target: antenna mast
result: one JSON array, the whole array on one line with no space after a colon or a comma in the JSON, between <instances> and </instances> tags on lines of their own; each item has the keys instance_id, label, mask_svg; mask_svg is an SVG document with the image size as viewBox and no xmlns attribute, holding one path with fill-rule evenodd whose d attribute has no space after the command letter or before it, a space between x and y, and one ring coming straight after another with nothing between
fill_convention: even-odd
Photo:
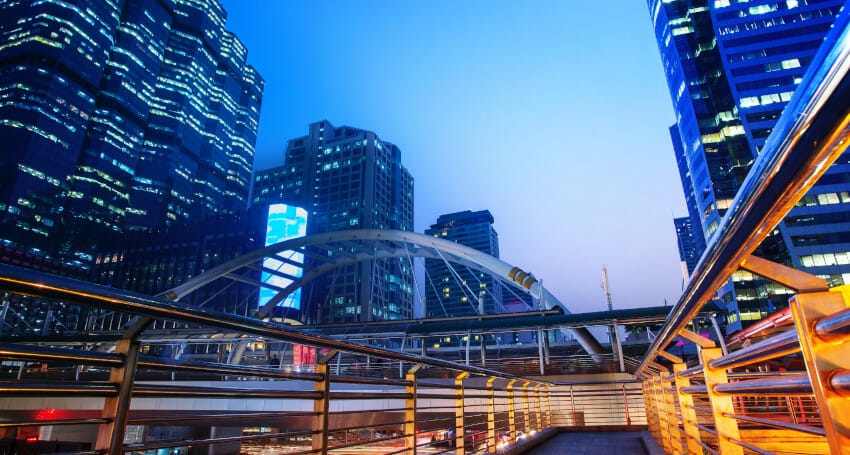
<instances>
[{"instance_id":1,"label":"antenna mast","mask_svg":"<svg viewBox=\"0 0 850 455\"><path fill-rule=\"evenodd\" d=\"M609 285L607 272L607 268L604 263L602 267L603 277L602 287L606 295L607 302L609 312L613 309L612 303L612 299Z\"/></svg>"}]
</instances>

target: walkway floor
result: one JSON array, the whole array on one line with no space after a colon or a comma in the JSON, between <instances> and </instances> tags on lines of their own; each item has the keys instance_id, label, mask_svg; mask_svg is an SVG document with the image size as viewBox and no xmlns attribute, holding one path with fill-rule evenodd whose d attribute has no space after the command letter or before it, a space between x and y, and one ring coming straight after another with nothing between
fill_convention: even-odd
<instances>
[{"instance_id":1,"label":"walkway floor","mask_svg":"<svg viewBox=\"0 0 850 455\"><path fill-rule=\"evenodd\" d=\"M527 452L526 455L567 454L574 455L594 455L598 454L613 455L626 455L643 454L650 455L663 454L663 450L659 448L648 432L644 431L636 432L562 432L543 444Z\"/></svg>"}]
</instances>

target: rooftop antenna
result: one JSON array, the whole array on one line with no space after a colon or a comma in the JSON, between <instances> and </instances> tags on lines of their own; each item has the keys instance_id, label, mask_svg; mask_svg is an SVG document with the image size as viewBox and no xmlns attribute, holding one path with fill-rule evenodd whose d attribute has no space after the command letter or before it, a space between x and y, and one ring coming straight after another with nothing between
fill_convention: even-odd
<instances>
[{"instance_id":1,"label":"rooftop antenna","mask_svg":"<svg viewBox=\"0 0 850 455\"><path fill-rule=\"evenodd\" d=\"M606 296L609 312L613 309L612 303L612 299L610 291L607 272L607 268L604 263L602 267L603 276L603 280L601 286L604 290Z\"/></svg>"}]
</instances>

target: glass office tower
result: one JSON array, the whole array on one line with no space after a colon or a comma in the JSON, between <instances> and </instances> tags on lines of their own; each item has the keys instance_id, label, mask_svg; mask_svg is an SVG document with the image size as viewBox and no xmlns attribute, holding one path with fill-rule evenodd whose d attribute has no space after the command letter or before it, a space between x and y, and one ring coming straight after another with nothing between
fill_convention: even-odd
<instances>
[{"instance_id":1,"label":"glass office tower","mask_svg":"<svg viewBox=\"0 0 850 455\"><path fill-rule=\"evenodd\" d=\"M493 314L504 311L501 283L491 275L456 265L451 266L439 259L426 259L425 263L426 275L425 279L426 317L433 318L474 315L479 314ZM473 212L468 210L439 216L436 223L426 230L425 234L464 245L498 258L499 254L498 236L493 226L494 218L488 210Z\"/></svg>"},{"instance_id":2,"label":"glass office tower","mask_svg":"<svg viewBox=\"0 0 850 455\"><path fill-rule=\"evenodd\" d=\"M748 171L823 40L843 2L834 0L737 1L733 0L647 0L677 120L671 132L691 220L705 239L710 239ZM850 280L850 238L847 234L850 182L844 157L827 174L761 246L756 254L774 261L806 269L837 284ZM780 306L787 305L787 290L739 270L717 296L727 311L727 332L739 330L749 321L759 319Z\"/></svg>"},{"instance_id":3,"label":"glass office tower","mask_svg":"<svg viewBox=\"0 0 850 455\"><path fill-rule=\"evenodd\" d=\"M225 14L217 0L71 0L67 1L17 1L0 3L0 141L5 146L0 158L0 207L1 237L25 249L33 248L85 263L105 238L131 230L185 222L195 217L236 211L246 206L264 80L245 61L247 51L238 38L224 30Z\"/></svg>"},{"instance_id":4,"label":"glass office tower","mask_svg":"<svg viewBox=\"0 0 850 455\"><path fill-rule=\"evenodd\" d=\"M287 146L284 165L255 173L251 200L253 204L281 202L305 208L308 212L307 234L354 229L393 229L413 231L413 178L401 162L401 151L397 146L382 140L373 132L345 126L336 127L326 120L309 125L309 135L290 140ZM283 316L301 319L303 323L318 324L411 318L413 314L413 269L407 258L366 261L340 268L308 284L302 291L300 315L288 314ZM306 272L317 264L324 263L319 259L306 257L304 268Z\"/></svg>"}]
</instances>

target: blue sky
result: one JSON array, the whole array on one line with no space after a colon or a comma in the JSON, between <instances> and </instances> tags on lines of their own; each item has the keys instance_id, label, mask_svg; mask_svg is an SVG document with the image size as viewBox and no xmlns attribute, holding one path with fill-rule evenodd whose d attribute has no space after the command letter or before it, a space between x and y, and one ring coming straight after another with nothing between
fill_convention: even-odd
<instances>
[{"instance_id":1,"label":"blue sky","mask_svg":"<svg viewBox=\"0 0 850 455\"><path fill-rule=\"evenodd\" d=\"M455 211L489 209L495 217L502 259L532 272L574 312L604 310L606 303L600 284L602 263L607 264L615 308L674 304L683 288L672 217L686 214L667 127L675 120L645 3L631 0L596 1L322 1L222 0L228 15L227 28L237 33L249 49L248 59L266 80L255 165L258 170L281 164L287 139L306 134L308 124L321 119L373 131L401 148L403 162L415 178L415 226L418 233L436 221L438 215Z\"/></svg>"}]
</instances>

